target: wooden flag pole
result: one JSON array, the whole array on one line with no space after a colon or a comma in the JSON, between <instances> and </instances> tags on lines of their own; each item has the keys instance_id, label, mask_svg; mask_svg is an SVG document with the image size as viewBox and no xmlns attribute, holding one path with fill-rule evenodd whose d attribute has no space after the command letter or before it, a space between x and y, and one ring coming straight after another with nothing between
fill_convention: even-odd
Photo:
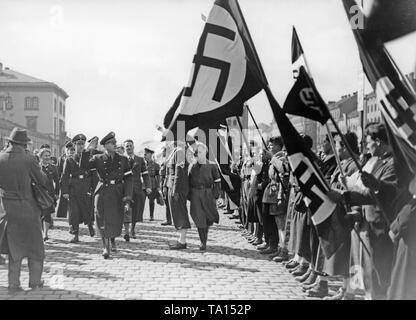
<instances>
[{"instance_id":1,"label":"wooden flag pole","mask_svg":"<svg viewBox=\"0 0 416 320\"><path fill-rule=\"evenodd\" d=\"M248 105L246 105L246 107L250 115L252 120L255 125L258 132L262 140L264 146L267 151L267 145L262 134L261 133L256 121Z\"/></svg>"}]
</instances>

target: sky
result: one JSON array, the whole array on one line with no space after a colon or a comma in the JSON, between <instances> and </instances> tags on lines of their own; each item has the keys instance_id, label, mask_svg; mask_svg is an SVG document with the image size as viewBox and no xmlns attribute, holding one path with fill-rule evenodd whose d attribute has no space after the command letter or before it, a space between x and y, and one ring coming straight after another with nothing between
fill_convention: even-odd
<instances>
[{"instance_id":1,"label":"sky","mask_svg":"<svg viewBox=\"0 0 416 320\"><path fill-rule=\"evenodd\" d=\"M66 129L72 136L81 132L90 137L94 135L103 136L113 130L119 142L130 137L138 144L160 137L155 127L162 124L164 115L175 99L180 89L188 82L192 61L204 24L200 14L208 16L214 0L36 0L0 0L0 61L6 67L57 84L69 94L67 101ZM240 5L270 85L278 101L282 104L293 83L290 57L292 25L295 25L318 89L325 100L338 100L342 96L357 91L360 63L356 46L341 0L239 0ZM403 72L408 73L415 70L416 60L416 33L386 45ZM248 102L257 122L270 123L273 117L265 95L262 91ZM368 82L366 91L370 91Z\"/></svg>"}]
</instances>

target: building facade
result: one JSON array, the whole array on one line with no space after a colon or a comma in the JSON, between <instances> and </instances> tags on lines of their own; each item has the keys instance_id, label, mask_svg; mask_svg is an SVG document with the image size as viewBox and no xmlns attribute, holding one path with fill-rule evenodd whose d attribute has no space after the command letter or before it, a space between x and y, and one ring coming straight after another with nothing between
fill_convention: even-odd
<instances>
[{"instance_id":1,"label":"building facade","mask_svg":"<svg viewBox=\"0 0 416 320\"><path fill-rule=\"evenodd\" d=\"M0 62L0 118L7 121L14 123L29 130L33 133L39 133L48 137L51 142L52 155L59 156L67 138L65 128L66 102L68 94L54 83L41 80L10 69L5 67Z\"/></svg>"}]
</instances>

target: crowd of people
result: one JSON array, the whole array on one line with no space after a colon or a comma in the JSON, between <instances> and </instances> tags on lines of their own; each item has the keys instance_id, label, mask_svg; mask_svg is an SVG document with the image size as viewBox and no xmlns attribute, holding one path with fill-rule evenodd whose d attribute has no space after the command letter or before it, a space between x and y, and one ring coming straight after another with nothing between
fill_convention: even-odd
<instances>
[{"instance_id":1,"label":"crowd of people","mask_svg":"<svg viewBox=\"0 0 416 320\"><path fill-rule=\"evenodd\" d=\"M35 288L43 286L41 279L45 255L44 242L49 240L48 230L53 227L53 212L58 217L67 218L73 238L69 241L75 244L79 242L80 225L85 224L93 238L98 230L104 260L117 250L115 239L122 235L126 242L136 238L136 223L142 222L146 198L149 199L150 220L154 219L155 201L166 207L166 220L162 225L173 225L178 233L178 240L168 246L172 250L183 250L187 248L187 232L191 228L190 217L197 227L201 251L207 250L209 228L219 221L218 202L229 217L238 223L244 237L263 255L278 263L283 263L309 296L333 300L353 299L356 294L364 294L367 299L416 299L416 178L405 188L398 185L392 150L383 124L369 124L366 129L365 152L360 152L357 136L350 131L341 138L336 132L327 136L320 154L313 155L330 188L328 196L340 209L342 230L347 236L332 256L325 256L308 204L308 199L302 192L294 175L281 137L271 137L263 149L251 142L247 155L228 165L228 172L216 162L208 161L208 146L196 140L191 142L177 141L166 142L161 163L155 163L153 150L146 148L143 158L136 155L133 141L129 139L118 145L113 131L101 139L94 137L87 141L86 136L80 133L65 145L65 154L58 159L52 159L50 147L45 145L33 155L27 147L30 142L24 129L15 128L8 139L8 144L0 154L0 190L1 194L0 227L0 252L8 255L9 275L9 292L22 291L19 278L23 258L28 258L29 274L29 286ZM240 178L240 201L232 200L225 185L224 174ZM45 189L53 201L49 208L42 207L33 191L34 185ZM342 280L343 286L336 292L330 292L328 281ZM314 145L311 137L303 135L305 146L312 150ZM354 158L360 159L361 172ZM97 150L100 143L104 151Z\"/></svg>"},{"instance_id":2,"label":"crowd of people","mask_svg":"<svg viewBox=\"0 0 416 320\"><path fill-rule=\"evenodd\" d=\"M229 201L224 204L230 219L236 219L242 230L242 235L263 254L277 263L282 263L300 284L308 296L332 300L347 300L362 297L369 299L416 299L416 212L415 208L416 190L416 178L409 186L399 187L393 155L384 124L372 123L366 127L364 151L360 154L357 136L352 132L345 133L343 138L332 132L333 144L328 134L318 155L312 154L330 188L328 197L338 205L343 230L330 226L336 232L343 232L347 236L332 256L325 258L311 212L307 206L308 200L302 192L290 166L281 137L272 137L268 142L268 147L261 151L252 141L250 154L233 169L242 178L240 207ZM342 280L343 286L336 292L328 289L328 281ZM310 149L314 148L312 138L304 134L304 143ZM352 156L360 160L361 173ZM349 151L343 141L348 142Z\"/></svg>"},{"instance_id":3,"label":"crowd of people","mask_svg":"<svg viewBox=\"0 0 416 320\"><path fill-rule=\"evenodd\" d=\"M154 150L145 147L143 158L135 154L133 141L127 138L121 146L117 144L114 132L110 132L100 142L98 137L91 138L86 148L86 135L78 134L65 144L65 154L58 159L52 159L50 145L45 145L31 153L28 148L30 142L25 129L15 128L11 133L6 146L0 154L0 197L1 201L0 220L0 253L8 255L9 277L9 292L13 293L23 290L20 283L20 271L23 258L28 258L29 276L29 287L36 288L44 286L41 277L45 255L44 242L49 241L49 231L53 226L53 214L61 218L67 218L73 238L69 242L76 244L80 242L79 233L81 223L86 225L92 238L98 232L103 248L102 256L108 260L111 252L117 252L115 239L122 235L124 226L124 241L129 242L131 237L136 239L136 222L142 222L146 199L149 200L150 221L154 220L155 201L161 205L166 205L166 221L161 224L167 226L173 223L179 234L179 240L168 247L173 250L186 249L186 232L191 226L186 202L190 200L190 215L197 228L201 242L200 251L206 250L209 226L220 221L215 201L219 196L221 178L217 166L207 159L208 146L194 141L192 154L185 155L185 143L173 142L164 149L164 159L160 165L153 159ZM103 151L98 150L98 141L102 147ZM0 254L1 264L6 260ZM45 195L49 197L50 201L45 201Z\"/></svg>"}]
</instances>

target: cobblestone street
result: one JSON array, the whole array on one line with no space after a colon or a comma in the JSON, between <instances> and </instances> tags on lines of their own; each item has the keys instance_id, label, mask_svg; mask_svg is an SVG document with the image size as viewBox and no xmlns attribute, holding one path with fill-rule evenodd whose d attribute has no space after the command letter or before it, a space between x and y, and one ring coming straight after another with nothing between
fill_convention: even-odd
<instances>
[{"instance_id":1,"label":"cobblestone street","mask_svg":"<svg viewBox=\"0 0 416 320\"><path fill-rule=\"evenodd\" d=\"M163 221L164 207L156 206L155 221L149 221L147 206L145 212L145 221L136 226L137 237L127 244L122 237L117 239L118 250L110 260L104 260L101 255L101 249L98 239L89 237L87 228L81 227L81 244L71 245L68 225L66 219L55 219L55 228L50 231L49 240L46 245L46 256L44 272L45 288L33 291L28 290L27 263L24 259L21 280L25 292L10 296L7 292L7 265L0 265L0 300L9 299L164 299L287 299L305 299L306 295L302 292L301 287L283 266L272 261L263 256L241 236L240 231L234 221L229 219L228 215L220 214L220 224L213 226L210 231L207 252L202 253L199 249L198 233L194 225L188 236L188 249L180 251L170 251L167 243L176 241L177 237L174 227L170 226L166 227L159 225Z\"/></svg>"}]
</instances>

